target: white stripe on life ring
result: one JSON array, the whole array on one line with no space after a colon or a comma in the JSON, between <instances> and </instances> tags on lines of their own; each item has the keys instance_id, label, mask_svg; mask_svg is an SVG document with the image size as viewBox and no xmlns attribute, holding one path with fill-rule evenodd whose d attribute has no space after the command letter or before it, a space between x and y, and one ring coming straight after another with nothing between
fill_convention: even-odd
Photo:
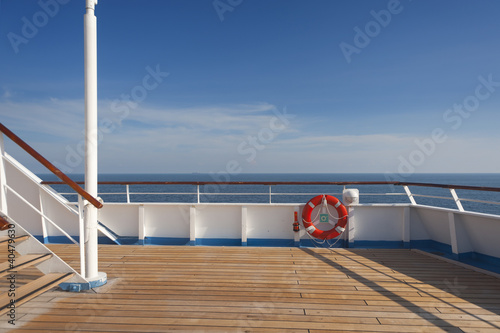
<instances>
[{"instance_id":1,"label":"white stripe on life ring","mask_svg":"<svg viewBox=\"0 0 500 333\"><path fill-rule=\"evenodd\" d=\"M311 233L315 231L316 230L315 226L312 225L306 228L307 233L308 232Z\"/></svg>"},{"instance_id":2,"label":"white stripe on life ring","mask_svg":"<svg viewBox=\"0 0 500 333\"><path fill-rule=\"evenodd\" d=\"M343 233L345 230L346 229L339 226L338 225L335 229L339 234Z\"/></svg>"},{"instance_id":3,"label":"white stripe on life ring","mask_svg":"<svg viewBox=\"0 0 500 333\"><path fill-rule=\"evenodd\" d=\"M308 203L311 208L314 209L315 207L315 205L311 202Z\"/></svg>"},{"instance_id":4,"label":"white stripe on life ring","mask_svg":"<svg viewBox=\"0 0 500 333\"><path fill-rule=\"evenodd\" d=\"M341 202L339 201L333 206L336 208L338 208L341 204Z\"/></svg>"}]
</instances>

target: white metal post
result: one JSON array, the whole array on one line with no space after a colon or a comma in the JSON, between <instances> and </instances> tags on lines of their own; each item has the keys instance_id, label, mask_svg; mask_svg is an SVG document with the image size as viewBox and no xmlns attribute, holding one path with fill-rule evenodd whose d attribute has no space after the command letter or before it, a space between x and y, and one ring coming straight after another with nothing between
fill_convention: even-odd
<instances>
[{"instance_id":1,"label":"white metal post","mask_svg":"<svg viewBox=\"0 0 500 333\"><path fill-rule=\"evenodd\" d=\"M84 278L86 276L85 265L86 267L85 261L86 263L85 256L85 238L84 240L85 234L84 220L83 215L84 217L84 201L81 195L78 195L78 208L79 232L79 236L80 258L80 268L81 274Z\"/></svg>"},{"instance_id":2,"label":"white metal post","mask_svg":"<svg viewBox=\"0 0 500 333\"><path fill-rule=\"evenodd\" d=\"M347 229L348 235L347 233L348 243L348 247L350 248L354 248L355 239L356 237L355 233L356 231L355 226L356 228L356 223L355 221L356 219L354 207L350 206L348 208L347 206L348 212L348 222Z\"/></svg>"},{"instance_id":3,"label":"white metal post","mask_svg":"<svg viewBox=\"0 0 500 333\"><path fill-rule=\"evenodd\" d=\"M459 211L465 211L457 194L454 188L450 189L451 194L456 204Z\"/></svg>"},{"instance_id":4,"label":"white metal post","mask_svg":"<svg viewBox=\"0 0 500 333\"><path fill-rule=\"evenodd\" d=\"M43 198L43 191L41 186L39 189L39 194L40 210L41 214L40 214L42 226L42 231L43 241L45 244L47 239L48 241L48 236L47 225L45 215L44 203Z\"/></svg>"},{"instance_id":5,"label":"white metal post","mask_svg":"<svg viewBox=\"0 0 500 333\"><path fill-rule=\"evenodd\" d=\"M97 197L97 183L98 179L97 164L97 71L97 25L96 18L94 13L97 0L86 0L86 12L84 16L84 54L85 76L85 190L94 197ZM84 213L85 217L85 243L86 257L85 270L87 279L91 279L98 276L98 257L97 208L86 202Z\"/></svg>"},{"instance_id":6,"label":"white metal post","mask_svg":"<svg viewBox=\"0 0 500 333\"><path fill-rule=\"evenodd\" d=\"M139 206L139 228L138 232L139 238L139 243L143 245L144 245L145 239L145 208L143 204L142 204L140 205Z\"/></svg>"},{"instance_id":7,"label":"white metal post","mask_svg":"<svg viewBox=\"0 0 500 333\"><path fill-rule=\"evenodd\" d=\"M241 214L241 245L243 246L247 246L247 208L246 206L242 206Z\"/></svg>"},{"instance_id":8,"label":"white metal post","mask_svg":"<svg viewBox=\"0 0 500 333\"><path fill-rule=\"evenodd\" d=\"M408 186L403 186L404 189L407 195L410 200L411 204L415 205L417 204Z\"/></svg>"},{"instance_id":9,"label":"white metal post","mask_svg":"<svg viewBox=\"0 0 500 333\"><path fill-rule=\"evenodd\" d=\"M452 254L453 256L458 258L459 253L458 242L456 226L455 217L454 213L450 212L448 214L449 227L450 235L450 241L452 250Z\"/></svg>"},{"instance_id":10,"label":"white metal post","mask_svg":"<svg viewBox=\"0 0 500 333\"><path fill-rule=\"evenodd\" d=\"M411 229L410 218L410 207L405 207L403 210L403 221L402 236L403 244L404 248L408 248L410 247L411 237L411 232L410 227Z\"/></svg>"},{"instance_id":11,"label":"white metal post","mask_svg":"<svg viewBox=\"0 0 500 333\"><path fill-rule=\"evenodd\" d=\"M4 147L4 138L2 133L0 133L0 209L4 214L8 214L7 199L7 193L6 180L5 167L4 158L5 154Z\"/></svg>"},{"instance_id":12,"label":"white metal post","mask_svg":"<svg viewBox=\"0 0 500 333\"><path fill-rule=\"evenodd\" d=\"M190 223L190 245L196 245L196 208L194 205L190 207L190 215L189 219Z\"/></svg>"}]
</instances>

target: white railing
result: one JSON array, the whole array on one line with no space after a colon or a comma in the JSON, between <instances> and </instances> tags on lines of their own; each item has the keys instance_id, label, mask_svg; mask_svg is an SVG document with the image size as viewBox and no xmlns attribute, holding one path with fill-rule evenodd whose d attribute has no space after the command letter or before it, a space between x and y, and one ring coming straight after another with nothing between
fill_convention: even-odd
<instances>
[{"instance_id":1,"label":"white railing","mask_svg":"<svg viewBox=\"0 0 500 333\"><path fill-rule=\"evenodd\" d=\"M57 201L63 206L71 212L78 215L79 228L80 234L80 257L81 275L85 276L85 260L84 251L85 243L83 240L84 234L83 215L84 205L93 205L98 208L102 208L102 203L88 193L20 138L0 123L0 209L4 214L9 215L9 193L19 200L23 205L36 213L40 218L42 222L42 236L46 238L47 234L46 222L50 224L73 243L78 244L75 239L44 212L42 196L43 191L54 198L54 192L40 185L41 180L35 175L7 154L5 150L3 134L7 136L16 144L39 162L60 179L78 193L79 198L77 204L78 210L68 206L69 202ZM32 190L38 193L38 207L20 193L26 190L23 186L32 186ZM7 163L12 170L17 170L18 176L10 175L16 179L9 179L6 169ZM15 207L18 213L23 211L23 210L16 202ZM61 196L55 199L63 199Z\"/></svg>"},{"instance_id":2,"label":"white railing","mask_svg":"<svg viewBox=\"0 0 500 333\"><path fill-rule=\"evenodd\" d=\"M68 233L59 226L51 219L40 210L33 205L21 195L11 187L9 185L5 184L4 186L12 193L30 208L38 214L43 220L48 222L52 225L65 236L72 242L77 245L79 243L71 237Z\"/></svg>"},{"instance_id":3,"label":"white railing","mask_svg":"<svg viewBox=\"0 0 500 333\"><path fill-rule=\"evenodd\" d=\"M360 192L360 197L377 197L381 196L386 197L406 197L411 205L418 205L416 198L423 198L453 201L456 208L460 211L465 211L462 202L470 202L500 206L500 202L468 198L459 197L456 191L456 189L494 192L499 193L500 199L500 188L437 184L417 183L387 182L275 182L271 183L267 182L227 182L223 183L219 182L101 182L100 185L118 185L126 187L124 192L100 192L98 196L120 196L125 200L111 200L108 202L148 202L146 201L132 200L132 196L175 196L190 197L195 199L194 203L208 203L212 202L207 198L213 198L227 196L238 196L267 197L267 204L277 203L275 198L279 196L292 198L302 196L314 196L323 193L313 192L273 192L273 186L294 185L323 185L340 185L344 187L349 186L364 185L382 185L401 186L405 192L382 192L380 193ZM131 191L130 187L138 185L144 186L157 185L188 185L195 187L196 191L183 191L137 192ZM451 196L447 196L428 194L420 194L414 193L410 190L410 186L420 187L448 189ZM260 186L260 190L253 192L238 192L222 191L227 185L245 185ZM219 192L206 192L202 191L200 185L218 185ZM61 184L60 182L42 182L46 185L52 185ZM332 195L342 195L342 192L328 193ZM262 191L262 186L267 186L269 191ZM60 194L70 196L76 194L70 193L62 193ZM288 203L296 203L293 199ZM186 204L194 201L185 201Z\"/></svg>"}]
</instances>

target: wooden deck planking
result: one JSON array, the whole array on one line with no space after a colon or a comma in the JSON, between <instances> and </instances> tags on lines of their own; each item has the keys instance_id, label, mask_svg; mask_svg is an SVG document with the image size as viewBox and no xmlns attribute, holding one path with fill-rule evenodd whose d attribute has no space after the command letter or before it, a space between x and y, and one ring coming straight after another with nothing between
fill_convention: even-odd
<instances>
[{"instance_id":1,"label":"wooden deck planking","mask_svg":"<svg viewBox=\"0 0 500 333\"><path fill-rule=\"evenodd\" d=\"M15 332L69 331L114 332L164 332L169 330L235 332L251 331L260 332L356 331L371 332L400 332L403 324L406 332L458 331L500 331L500 280L407 250L356 250L340 249L331 251L320 249L231 247L109 246L100 245L100 270L108 274L109 284L92 292L73 294L56 290L43 294L17 309L17 323ZM52 245L57 254L68 262L79 263L79 249L72 245ZM12 328L5 323L0 323L0 329Z\"/></svg>"}]
</instances>

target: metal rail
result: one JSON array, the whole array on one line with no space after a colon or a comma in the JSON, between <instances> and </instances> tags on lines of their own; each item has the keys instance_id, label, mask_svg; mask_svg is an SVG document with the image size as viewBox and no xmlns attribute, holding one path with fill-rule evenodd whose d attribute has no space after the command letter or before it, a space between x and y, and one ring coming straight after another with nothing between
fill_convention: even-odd
<instances>
[{"instance_id":1,"label":"metal rail","mask_svg":"<svg viewBox=\"0 0 500 333\"><path fill-rule=\"evenodd\" d=\"M475 190L482 191L500 192L500 187L489 187L473 186L459 185L441 184L429 183L407 182L374 181L353 181L331 182L321 182L317 181L311 182L289 182L279 181L275 182L265 181L237 181L227 182L205 181L125 181L100 181L98 185L340 185L344 186L351 185L384 185L407 186L435 187L449 189ZM61 181L44 181L40 184L47 185L54 185L63 184ZM76 184L82 184L85 182L77 181Z\"/></svg>"},{"instance_id":2,"label":"metal rail","mask_svg":"<svg viewBox=\"0 0 500 333\"><path fill-rule=\"evenodd\" d=\"M500 202L479 200L475 199L459 198L454 189L496 192L500 193L500 188L491 187L456 185L427 183L403 182L376 181L330 182L263 182L251 181L247 182L243 181L227 182L203 181L196 181L192 182L184 181L101 181L99 185L121 185L126 187L126 192L110 192L100 193L100 195L126 195L126 203L131 203L131 195L187 195L196 196L197 203L201 203L201 198L209 196L224 196L228 195L235 196L268 196L268 202L273 204L272 197L283 196L316 195L319 193L281 193L272 191L272 186L285 185L339 185L343 186L354 185L383 185L402 186L405 192L401 193L397 192L393 193L360 193L360 196L379 196L384 195L403 196L407 196L412 205L417 205L415 198L420 197L449 200L454 201L457 207L460 211L465 211L460 200L464 201L500 205ZM130 185L187 185L196 186L196 191L178 192L130 192ZM270 191L248 192L220 192L216 193L200 191L200 185L219 185L223 188L228 185L239 185L268 186ZM427 194L416 194L411 192L409 188L411 186L429 187L449 189L451 196L449 197L439 196ZM41 184L48 185L62 185L62 182L52 181L45 181ZM64 195L71 195L71 193L60 193ZM343 193L334 193L334 195L340 195Z\"/></svg>"}]
</instances>

